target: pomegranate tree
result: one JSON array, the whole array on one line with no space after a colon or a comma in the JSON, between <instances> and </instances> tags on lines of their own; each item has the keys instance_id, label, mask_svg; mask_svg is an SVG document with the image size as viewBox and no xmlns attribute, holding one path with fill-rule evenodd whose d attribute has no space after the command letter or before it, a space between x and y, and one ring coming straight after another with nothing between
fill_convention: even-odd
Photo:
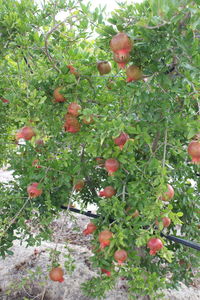
<instances>
[{"instance_id":1,"label":"pomegranate tree","mask_svg":"<svg viewBox=\"0 0 200 300\"><path fill-rule=\"evenodd\" d=\"M156 255L157 251L161 250L163 248L163 244L161 240L158 238L150 238L147 244L147 247L150 248L150 255Z\"/></svg>"},{"instance_id":2,"label":"pomegranate tree","mask_svg":"<svg viewBox=\"0 0 200 300\"><path fill-rule=\"evenodd\" d=\"M192 158L192 162L196 164L200 164L200 141L192 141L188 146L188 153Z\"/></svg>"},{"instance_id":3,"label":"pomegranate tree","mask_svg":"<svg viewBox=\"0 0 200 300\"><path fill-rule=\"evenodd\" d=\"M112 175L118 170L120 165L118 161L116 159L112 158L108 159L105 161L105 167L108 172L108 175Z\"/></svg>"},{"instance_id":4,"label":"pomegranate tree","mask_svg":"<svg viewBox=\"0 0 200 300\"><path fill-rule=\"evenodd\" d=\"M105 190L100 191L99 194L100 197L110 198L114 195L116 194L116 190L111 186L108 186L103 189Z\"/></svg>"},{"instance_id":5,"label":"pomegranate tree","mask_svg":"<svg viewBox=\"0 0 200 300\"><path fill-rule=\"evenodd\" d=\"M88 235L93 233L97 228L96 225L91 222L91 223L88 224L87 227L83 232L84 235Z\"/></svg>"},{"instance_id":6,"label":"pomegranate tree","mask_svg":"<svg viewBox=\"0 0 200 300\"><path fill-rule=\"evenodd\" d=\"M101 249L105 248L105 247L110 245L110 240L113 236L113 233L112 232L108 230L105 230L103 231L99 234L98 239L100 243L100 247Z\"/></svg>"},{"instance_id":7,"label":"pomegranate tree","mask_svg":"<svg viewBox=\"0 0 200 300\"><path fill-rule=\"evenodd\" d=\"M42 189L38 189L38 187L39 183L35 182L33 183L27 187L27 191L30 198L35 198L41 195L42 193Z\"/></svg>"},{"instance_id":8,"label":"pomegranate tree","mask_svg":"<svg viewBox=\"0 0 200 300\"><path fill-rule=\"evenodd\" d=\"M54 267L56 268L51 268L53 269L49 272L49 276L52 281L64 282L62 281L64 281L64 277L62 276L64 276L64 272L62 268L60 267Z\"/></svg>"},{"instance_id":9,"label":"pomegranate tree","mask_svg":"<svg viewBox=\"0 0 200 300\"><path fill-rule=\"evenodd\" d=\"M102 75L107 74L111 72L111 66L110 62L106 61L101 61L97 62L97 68L101 76Z\"/></svg>"},{"instance_id":10,"label":"pomegranate tree","mask_svg":"<svg viewBox=\"0 0 200 300\"><path fill-rule=\"evenodd\" d=\"M124 250L117 250L114 254L114 258L118 263L119 264L123 264L124 262L128 257L127 252Z\"/></svg>"},{"instance_id":11,"label":"pomegranate tree","mask_svg":"<svg viewBox=\"0 0 200 300\"><path fill-rule=\"evenodd\" d=\"M129 139L129 135L123 132L118 136L118 137L114 139L114 143L122 150L124 146L128 140Z\"/></svg>"}]
</instances>

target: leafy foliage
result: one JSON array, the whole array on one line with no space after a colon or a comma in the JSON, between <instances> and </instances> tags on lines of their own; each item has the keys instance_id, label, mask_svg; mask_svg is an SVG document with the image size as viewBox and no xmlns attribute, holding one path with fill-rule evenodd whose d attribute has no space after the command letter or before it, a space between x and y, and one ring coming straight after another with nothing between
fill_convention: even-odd
<instances>
[{"instance_id":1,"label":"leafy foliage","mask_svg":"<svg viewBox=\"0 0 200 300\"><path fill-rule=\"evenodd\" d=\"M129 5L121 3L119 9L115 10L107 21L103 19L103 11L96 8L94 12L90 12L89 6L80 1L50 1L39 8L31 1L1 0L0 26L1 30L0 51L1 74L0 79L0 96L9 99L9 103L0 102L0 115L1 133L0 137L1 165L8 163L13 171L15 181L8 186L1 184L0 211L1 215L0 228L0 252L3 256L8 253L14 239L19 238L18 233L32 245L50 237L49 224L58 213L62 204L70 205L75 201L82 202L85 207L89 203L97 203L99 219L94 221L98 229L94 234L92 242L95 254L92 258L94 267L105 268L111 271L111 278L101 275L84 284L85 293L94 296L103 297L105 291L113 287L117 276L126 276L130 295L147 294L155 298L156 292L161 287L175 287L181 279L189 283L193 277L192 266L196 266L199 258L197 252L161 238L165 247L154 257L150 256L146 245L150 237L159 237L163 226L156 226L154 221L162 215L171 218L172 224L164 231L176 235L183 235L187 239L199 241L199 213L200 209L199 186L199 165L191 164L187 151L187 145L200 130L199 75L199 10L197 1L165 1L151 0ZM113 60L109 45L111 37L120 31L126 32L134 42L130 62L142 69L145 79L127 84L125 70L119 70ZM64 117L71 102L77 102L82 108L79 118L81 130L75 134L64 132ZM107 171L96 163L97 156L104 159L115 158L120 162L120 169L112 176L108 176ZM24 126L35 127L36 136L29 141L17 143L15 139L16 131ZM114 235L109 246L98 253L98 234L105 229L111 230ZM33 182L39 182L43 192L39 198L28 199L26 187ZM99 75L96 66L97 60L109 60L112 65L112 72L104 77ZM125 249L128 254L127 263L119 267L113 264L113 255L117 249ZM118 191L116 195L109 199L99 198L98 190L110 185ZM170 203L162 201L160 197L166 190L167 183L171 184L176 192ZM123 131L131 137L121 150L113 141ZM62 93L67 100L62 103L54 103L53 92L58 87L62 87ZM75 180L85 180L84 188L79 193L74 193L73 187ZM33 236L30 232L26 220L30 220L39 229L38 236ZM65 11L65 21L57 21L57 13ZM91 118L95 121L88 125L83 122L83 118ZM76 75L71 72L67 65L71 65L77 70ZM32 162L37 159L41 168L36 168ZM134 218L130 213L139 210L139 216ZM36 141L41 138L45 143L39 147ZM167 280L169 272L173 278ZM92 293L90 288L91 284L94 288Z\"/></svg>"}]
</instances>

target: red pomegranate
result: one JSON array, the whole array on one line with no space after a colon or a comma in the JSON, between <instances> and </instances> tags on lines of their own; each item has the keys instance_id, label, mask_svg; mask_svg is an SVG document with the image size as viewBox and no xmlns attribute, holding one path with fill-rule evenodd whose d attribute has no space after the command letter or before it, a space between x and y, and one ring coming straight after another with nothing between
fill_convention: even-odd
<instances>
[{"instance_id":1,"label":"red pomegranate","mask_svg":"<svg viewBox=\"0 0 200 300\"><path fill-rule=\"evenodd\" d=\"M24 127L17 132L16 134L16 138L17 140L21 138L25 139L26 140L31 140L33 136L35 136L36 135L34 129L31 127L27 126L25 127Z\"/></svg>"},{"instance_id":2,"label":"red pomegranate","mask_svg":"<svg viewBox=\"0 0 200 300\"><path fill-rule=\"evenodd\" d=\"M93 233L97 228L95 224L91 223L90 222L87 226L87 227L83 232L84 235L88 235Z\"/></svg>"},{"instance_id":3,"label":"red pomegranate","mask_svg":"<svg viewBox=\"0 0 200 300\"><path fill-rule=\"evenodd\" d=\"M111 186L106 186L104 190L99 192L99 196L101 197L110 198L114 195L116 194L116 190Z\"/></svg>"},{"instance_id":4,"label":"red pomegranate","mask_svg":"<svg viewBox=\"0 0 200 300\"><path fill-rule=\"evenodd\" d=\"M97 64L97 68L101 76L102 75L107 74L111 72L111 66L110 62L106 61L98 61Z\"/></svg>"},{"instance_id":5,"label":"red pomegranate","mask_svg":"<svg viewBox=\"0 0 200 300\"><path fill-rule=\"evenodd\" d=\"M105 269L101 269L101 271L102 273L107 275L109 278L111 276L111 272Z\"/></svg>"},{"instance_id":6,"label":"red pomegranate","mask_svg":"<svg viewBox=\"0 0 200 300\"><path fill-rule=\"evenodd\" d=\"M63 276L64 274L63 269L59 267L57 267L53 268L49 273L49 276L52 281L54 281L63 282L64 280Z\"/></svg>"},{"instance_id":7,"label":"red pomegranate","mask_svg":"<svg viewBox=\"0 0 200 300\"><path fill-rule=\"evenodd\" d=\"M9 103L10 101L2 97L0 97L0 100L4 103Z\"/></svg>"},{"instance_id":8,"label":"red pomegranate","mask_svg":"<svg viewBox=\"0 0 200 300\"><path fill-rule=\"evenodd\" d=\"M114 143L122 150L125 144L129 138L129 135L123 132L118 136L118 137L114 139Z\"/></svg>"},{"instance_id":9,"label":"red pomegranate","mask_svg":"<svg viewBox=\"0 0 200 300\"><path fill-rule=\"evenodd\" d=\"M80 114L81 107L78 103L74 102L72 102L68 107L68 113L76 117Z\"/></svg>"},{"instance_id":10,"label":"red pomegranate","mask_svg":"<svg viewBox=\"0 0 200 300\"><path fill-rule=\"evenodd\" d=\"M79 191L82 190L85 184L85 181L83 180L78 180L75 184L73 188L74 188L75 191Z\"/></svg>"},{"instance_id":11,"label":"red pomegranate","mask_svg":"<svg viewBox=\"0 0 200 300\"><path fill-rule=\"evenodd\" d=\"M163 200L161 201L167 201L171 200L174 196L174 191L173 187L169 184L167 184L167 188L168 188L167 192L165 192L161 199Z\"/></svg>"},{"instance_id":12,"label":"red pomegranate","mask_svg":"<svg viewBox=\"0 0 200 300\"><path fill-rule=\"evenodd\" d=\"M131 51L132 47L132 43L130 39L126 33L121 32L112 37L110 44L110 46L111 50L115 53L120 57L124 57L124 55L125 55Z\"/></svg>"},{"instance_id":13,"label":"red pomegranate","mask_svg":"<svg viewBox=\"0 0 200 300\"><path fill-rule=\"evenodd\" d=\"M163 248L163 244L161 240L158 238L152 238L148 241L147 246L149 249L150 247L150 255L156 255L157 251L161 250Z\"/></svg>"},{"instance_id":14,"label":"red pomegranate","mask_svg":"<svg viewBox=\"0 0 200 300\"><path fill-rule=\"evenodd\" d=\"M117 264L123 264L123 263L127 258L128 256L126 251L124 250L117 250L114 255L114 259L119 263Z\"/></svg>"},{"instance_id":15,"label":"red pomegranate","mask_svg":"<svg viewBox=\"0 0 200 300\"><path fill-rule=\"evenodd\" d=\"M171 219L167 217L164 217L162 218L163 226L167 228L168 227L169 227L171 223Z\"/></svg>"},{"instance_id":16,"label":"red pomegranate","mask_svg":"<svg viewBox=\"0 0 200 300\"><path fill-rule=\"evenodd\" d=\"M72 116L74 118L68 119L67 119L64 125L65 132L66 131L71 133L75 133L79 132L81 127L79 122L78 119Z\"/></svg>"},{"instance_id":17,"label":"red pomegranate","mask_svg":"<svg viewBox=\"0 0 200 300\"><path fill-rule=\"evenodd\" d=\"M200 164L200 141L192 141L188 146L188 153L192 158L192 162L196 164Z\"/></svg>"},{"instance_id":18,"label":"red pomegranate","mask_svg":"<svg viewBox=\"0 0 200 300\"><path fill-rule=\"evenodd\" d=\"M75 77L81 76L80 75L72 65L67 65L67 68L69 68L70 73L74 75L75 75Z\"/></svg>"},{"instance_id":19,"label":"red pomegranate","mask_svg":"<svg viewBox=\"0 0 200 300\"><path fill-rule=\"evenodd\" d=\"M114 175L112 174L118 170L120 165L118 161L116 159L112 158L108 159L105 161L105 167L108 172L108 175Z\"/></svg>"},{"instance_id":20,"label":"red pomegranate","mask_svg":"<svg viewBox=\"0 0 200 300\"><path fill-rule=\"evenodd\" d=\"M98 238L98 239L100 243L100 247L101 249L105 248L105 247L110 245L110 239L111 239L113 235L111 231L107 230L102 231L99 235Z\"/></svg>"},{"instance_id":21,"label":"red pomegranate","mask_svg":"<svg viewBox=\"0 0 200 300\"><path fill-rule=\"evenodd\" d=\"M64 96L60 93L60 90L64 89L62 88L64 87L59 87L55 89L53 93L53 95L56 103L57 102L65 102L66 100Z\"/></svg>"},{"instance_id":22,"label":"red pomegranate","mask_svg":"<svg viewBox=\"0 0 200 300\"><path fill-rule=\"evenodd\" d=\"M139 69L140 68L134 65L132 65L128 67L126 71L127 76L127 80L126 81L128 82L135 81L139 80L143 78L143 74L141 70Z\"/></svg>"},{"instance_id":23,"label":"red pomegranate","mask_svg":"<svg viewBox=\"0 0 200 300\"><path fill-rule=\"evenodd\" d=\"M119 68L124 69L126 65L129 61L130 60L130 56L129 53L124 54L123 56L118 54L114 53L113 58L115 62L117 62Z\"/></svg>"},{"instance_id":24,"label":"red pomegranate","mask_svg":"<svg viewBox=\"0 0 200 300\"><path fill-rule=\"evenodd\" d=\"M35 182L33 183L27 187L27 191L30 198L35 198L41 195L42 193L42 189L38 189L37 186L38 188L39 183Z\"/></svg>"}]
</instances>

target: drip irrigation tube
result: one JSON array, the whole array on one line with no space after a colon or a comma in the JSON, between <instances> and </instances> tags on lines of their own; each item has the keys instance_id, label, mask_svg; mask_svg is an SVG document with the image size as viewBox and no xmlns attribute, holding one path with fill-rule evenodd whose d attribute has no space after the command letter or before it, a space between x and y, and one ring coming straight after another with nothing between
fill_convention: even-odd
<instances>
[{"instance_id":1,"label":"drip irrigation tube","mask_svg":"<svg viewBox=\"0 0 200 300\"><path fill-rule=\"evenodd\" d=\"M164 237L169 240L174 242L179 243L183 245L197 250L200 251L200 244L186 240L173 236L166 235L161 232L161 236ZM63 209L67 209L73 212L80 214L85 215L92 218L99 218L100 216L96 214L94 214L89 211L85 212L75 208L69 207L69 208L65 206L62 205L61 208ZM110 220L113 221L115 220Z\"/></svg>"}]
</instances>

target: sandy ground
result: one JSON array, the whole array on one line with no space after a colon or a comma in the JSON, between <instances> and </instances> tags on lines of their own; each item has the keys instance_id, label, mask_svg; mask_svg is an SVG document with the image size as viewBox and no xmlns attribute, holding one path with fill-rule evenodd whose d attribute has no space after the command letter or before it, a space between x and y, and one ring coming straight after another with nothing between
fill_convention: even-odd
<instances>
[{"instance_id":1,"label":"sandy ground","mask_svg":"<svg viewBox=\"0 0 200 300\"><path fill-rule=\"evenodd\" d=\"M93 300L82 294L80 287L81 283L98 274L99 270L93 269L89 259L92 254L90 250L90 237L84 237L82 233L83 229L89 221L89 217L75 214L73 220L66 215L66 211L62 211L58 219L54 220L52 227L54 231L52 242L44 242L38 247L27 247L24 241L21 245L19 240L15 241L14 245L11 250L14 252L14 256L7 256L5 260L0 259L0 300L25 300L29 299L44 300ZM64 279L64 283L57 283L53 282L48 278L48 274L50 266L50 250L55 249L55 245L60 253L59 260L62 266L67 259L69 267L72 259L76 268L70 273L65 273ZM200 299L200 282L196 282L195 286L187 287L182 283L180 290L169 290L165 291L165 300L196 300ZM105 296L104 300L125 300L129 298L126 292L126 284L123 280L119 280L116 285L115 289L111 291ZM10 172L4 171L0 171L0 180L5 182L12 178ZM69 252L71 257L69 262ZM75 225L76 230L73 229Z\"/></svg>"}]
</instances>

